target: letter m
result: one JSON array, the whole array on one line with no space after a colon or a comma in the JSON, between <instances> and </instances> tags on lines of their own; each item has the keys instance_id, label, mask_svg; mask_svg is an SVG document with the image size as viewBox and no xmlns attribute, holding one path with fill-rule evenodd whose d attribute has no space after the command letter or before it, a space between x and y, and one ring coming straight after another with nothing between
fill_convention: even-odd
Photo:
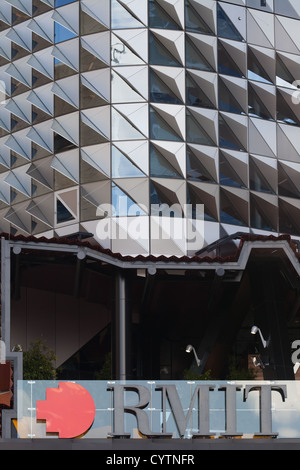
<instances>
[{"instance_id":1,"label":"letter m","mask_svg":"<svg viewBox=\"0 0 300 470\"><path fill-rule=\"evenodd\" d=\"M182 404L175 385L170 384L168 385L162 385L155 389L158 390L162 390L163 412L163 434L166 434L166 420L167 400L168 400L180 437L184 437L188 425L190 420L196 399L198 398L198 436L203 435L212 435L209 431L209 391L214 388L214 385L203 384L197 385L192 396L187 414L185 414Z\"/></svg>"}]
</instances>

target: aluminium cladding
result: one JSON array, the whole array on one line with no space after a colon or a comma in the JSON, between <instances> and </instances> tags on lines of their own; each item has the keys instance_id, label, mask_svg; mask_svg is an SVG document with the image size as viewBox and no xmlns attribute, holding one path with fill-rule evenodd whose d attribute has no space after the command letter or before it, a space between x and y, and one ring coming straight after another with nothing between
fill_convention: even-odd
<instances>
[{"instance_id":1,"label":"aluminium cladding","mask_svg":"<svg viewBox=\"0 0 300 470\"><path fill-rule=\"evenodd\" d=\"M257 234L290 234L295 238L300 237L300 97L297 86L300 81L300 4L298 0L237 0L227 1L205 0L0 0L0 231L14 235L60 237L77 232L89 232L106 248L125 254L163 254L186 255L187 243L170 236L166 244L152 238L151 213L153 204L204 206L205 244L239 231ZM109 203L115 208L116 222L120 227L133 204L141 208L139 220L147 234L141 241L126 236L122 239L97 239L97 227L102 214L98 207ZM126 203L119 207L120 198Z\"/></svg>"}]
</instances>

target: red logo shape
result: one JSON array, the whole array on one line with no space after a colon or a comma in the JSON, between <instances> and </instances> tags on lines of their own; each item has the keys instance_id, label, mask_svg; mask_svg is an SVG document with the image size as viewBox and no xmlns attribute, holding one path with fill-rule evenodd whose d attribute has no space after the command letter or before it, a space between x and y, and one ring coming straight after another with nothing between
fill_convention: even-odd
<instances>
[{"instance_id":1,"label":"red logo shape","mask_svg":"<svg viewBox=\"0 0 300 470\"><path fill-rule=\"evenodd\" d=\"M50 433L58 433L60 438L75 438L85 433L91 426L95 417L95 405L92 397L88 391L80 385L72 382L60 382L58 388L48 388L46 391L46 401L37 401L36 406L36 416L37 420L46 420L46 431Z\"/></svg>"}]
</instances>

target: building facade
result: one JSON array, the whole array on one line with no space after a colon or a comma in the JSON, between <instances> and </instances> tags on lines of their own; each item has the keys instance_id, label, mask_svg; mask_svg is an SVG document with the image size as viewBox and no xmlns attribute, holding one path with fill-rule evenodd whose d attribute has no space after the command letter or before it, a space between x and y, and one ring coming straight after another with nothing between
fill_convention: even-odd
<instances>
[{"instance_id":1,"label":"building facade","mask_svg":"<svg viewBox=\"0 0 300 470\"><path fill-rule=\"evenodd\" d=\"M0 114L0 164L1 232L50 237L62 237L79 232L86 232L108 249L126 254L160 254L185 255L234 232L299 235L299 122L298 90L300 44L298 35L300 8L295 0L239 0L231 1L197 0L76 1L58 0L1 0L1 19L0 76L2 91ZM196 209L199 204L205 224L203 238L190 250L185 238L166 233L167 243L155 237L157 206L175 207L175 218L186 217L186 207L191 208L191 218L197 218ZM119 236L104 236L101 223L108 204ZM137 215L143 236L134 236L126 224L127 216L133 221Z\"/></svg>"},{"instance_id":2,"label":"building facade","mask_svg":"<svg viewBox=\"0 0 300 470\"><path fill-rule=\"evenodd\" d=\"M295 382L299 377L299 358L292 359L300 343L299 274L300 142L300 71L299 0L0 0L0 222L1 244L1 342L6 348L5 380L1 381L3 437L16 437L17 383L23 376L23 353L41 336L54 351L59 381L97 381L109 361L106 379L144 381L192 381L200 377L222 382L250 380ZM300 439L297 422L292 432L282 436ZM175 406L177 419L183 414ZM190 228L196 242L190 240Z\"/></svg>"}]
</instances>

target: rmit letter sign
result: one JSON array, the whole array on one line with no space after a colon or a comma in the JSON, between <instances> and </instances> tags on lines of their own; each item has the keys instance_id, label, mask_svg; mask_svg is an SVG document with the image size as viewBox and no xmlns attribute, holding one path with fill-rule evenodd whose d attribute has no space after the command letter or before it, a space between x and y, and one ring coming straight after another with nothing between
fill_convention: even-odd
<instances>
[{"instance_id":1,"label":"rmit letter sign","mask_svg":"<svg viewBox=\"0 0 300 470\"><path fill-rule=\"evenodd\" d=\"M96 381L62 382L20 381L20 410L18 417L20 429L25 429L22 423L30 423L31 437L40 437L55 436L61 438L73 438L85 435L102 438L117 438L166 437L185 438L209 436L239 436L251 432L256 435L277 437L282 430L278 426L278 415L285 417L281 408L286 407L287 412L296 404L300 415L299 396L300 390L290 383L261 382L255 381L242 383L230 382L145 382L118 382ZM295 427L300 428L300 422L294 412ZM36 408L27 408L25 402L36 403ZM291 400L287 403L288 390L291 390ZM26 410L30 410L30 416L25 416ZM278 432L274 432L274 421ZM28 437L25 432L20 437Z\"/></svg>"}]
</instances>

